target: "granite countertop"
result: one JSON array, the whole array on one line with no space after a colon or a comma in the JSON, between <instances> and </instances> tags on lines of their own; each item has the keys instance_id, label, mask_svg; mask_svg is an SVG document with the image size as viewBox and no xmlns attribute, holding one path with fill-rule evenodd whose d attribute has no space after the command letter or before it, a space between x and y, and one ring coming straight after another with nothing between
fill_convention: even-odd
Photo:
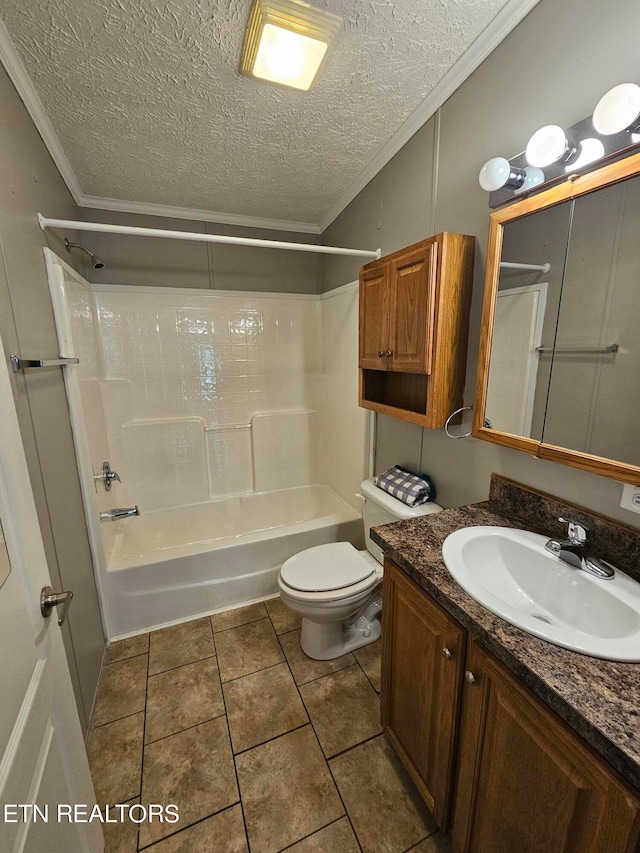
<instances>
[{"instance_id":1,"label":"granite countertop","mask_svg":"<svg viewBox=\"0 0 640 853\"><path fill-rule=\"evenodd\" d=\"M470 635L476 639L537 695L621 774L635 788L640 789L640 664L611 662L569 651L526 633L490 612L466 593L450 575L442 560L441 549L444 539L455 530L469 526L492 525L525 529L527 525L522 519L506 514L503 509L486 502L373 528L371 537L404 572L466 628ZM527 528L540 533L535 524Z\"/></svg>"}]
</instances>

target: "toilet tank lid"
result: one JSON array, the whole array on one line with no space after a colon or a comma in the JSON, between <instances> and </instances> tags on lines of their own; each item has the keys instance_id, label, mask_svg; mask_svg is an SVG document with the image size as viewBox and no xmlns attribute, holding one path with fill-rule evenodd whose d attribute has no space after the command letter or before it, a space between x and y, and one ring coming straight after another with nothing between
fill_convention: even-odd
<instances>
[{"instance_id":1,"label":"toilet tank lid","mask_svg":"<svg viewBox=\"0 0 640 853\"><path fill-rule=\"evenodd\" d=\"M416 507L410 507L375 485L375 478L370 478L361 483L361 492L364 497L373 501L392 515L400 519L410 519L439 512L444 508L433 502L428 502Z\"/></svg>"}]
</instances>

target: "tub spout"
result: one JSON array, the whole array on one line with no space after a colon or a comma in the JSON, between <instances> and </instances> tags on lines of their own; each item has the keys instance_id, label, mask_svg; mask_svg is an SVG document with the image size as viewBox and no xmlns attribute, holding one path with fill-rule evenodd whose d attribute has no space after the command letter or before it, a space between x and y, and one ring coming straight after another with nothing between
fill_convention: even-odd
<instances>
[{"instance_id":1,"label":"tub spout","mask_svg":"<svg viewBox=\"0 0 640 853\"><path fill-rule=\"evenodd\" d=\"M140 513L138 505L133 507L123 508L117 508L104 512L100 513L100 521L108 520L112 520L112 521L133 516L139 516Z\"/></svg>"}]
</instances>

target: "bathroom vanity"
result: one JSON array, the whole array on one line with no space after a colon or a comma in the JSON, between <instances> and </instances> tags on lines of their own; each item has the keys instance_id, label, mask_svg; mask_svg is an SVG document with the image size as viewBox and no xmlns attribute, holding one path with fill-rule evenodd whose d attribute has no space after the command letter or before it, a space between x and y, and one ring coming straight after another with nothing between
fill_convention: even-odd
<instances>
[{"instance_id":1,"label":"bathroom vanity","mask_svg":"<svg viewBox=\"0 0 640 853\"><path fill-rule=\"evenodd\" d=\"M441 547L448 534L463 527L489 525L528 529L553 536L558 529L557 514L567 513L567 506L494 475L489 502L442 512L436 516L377 528L371 535L385 551L382 693L382 723L389 738L439 825L452 833L453 852L574 851L581 853L630 853L640 848L640 664L611 662L568 651L522 631L489 612L457 585L442 562ZM612 556L621 566L638 565L638 532L593 516L590 520L602 547L617 550Z\"/></svg>"}]
</instances>

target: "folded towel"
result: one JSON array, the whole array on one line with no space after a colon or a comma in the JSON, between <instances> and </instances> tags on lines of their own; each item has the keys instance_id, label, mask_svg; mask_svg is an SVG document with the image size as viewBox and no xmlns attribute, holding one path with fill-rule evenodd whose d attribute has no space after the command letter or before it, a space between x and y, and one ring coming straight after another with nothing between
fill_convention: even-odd
<instances>
[{"instance_id":1,"label":"folded towel","mask_svg":"<svg viewBox=\"0 0 640 853\"><path fill-rule=\"evenodd\" d=\"M376 486L411 507L415 507L434 500L436 496L435 487L428 476L415 474L395 464L389 469L380 474L375 481Z\"/></svg>"}]
</instances>

